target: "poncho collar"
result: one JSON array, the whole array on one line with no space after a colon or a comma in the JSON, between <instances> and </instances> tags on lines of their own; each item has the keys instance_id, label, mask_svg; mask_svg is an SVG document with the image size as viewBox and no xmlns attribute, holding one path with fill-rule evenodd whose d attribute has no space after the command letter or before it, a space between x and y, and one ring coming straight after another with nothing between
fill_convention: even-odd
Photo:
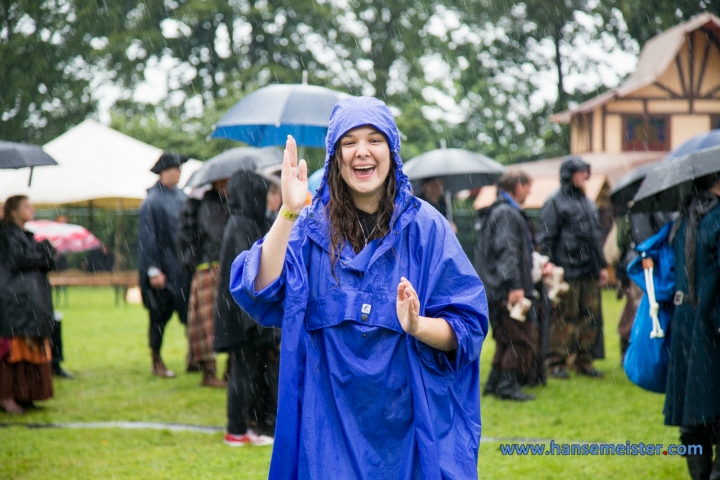
<instances>
[{"instance_id":1,"label":"poncho collar","mask_svg":"<svg viewBox=\"0 0 720 480\"><path fill-rule=\"evenodd\" d=\"M395 163L395 173L397 185L397 193L394 203L395 207L388 236L394 237L382 243L377 239L368 245L373 253L364 250L357 255L359 264L353 261L353 268L364 270L371 261L391 247L401 230L411 221L420 205L419 201L414 201L411 191L411 184L402 169L402 160L399 153L401 144L400 135L391 111L382 101L371 97L349 97L337 102L331 114L326 141L326 153L323 178L310 206L304 230L312 239L326 250L330 251L329 225L326 213L326 207L330 199L330 192L327 180L330 169L330 163L333 159L338 141L349 131L355 128L368 125L372 126L385 135L388 141L392 159ZM351 247L347 246L340 255L353 260L356 256Z\"/></svg>"}]
</instances>

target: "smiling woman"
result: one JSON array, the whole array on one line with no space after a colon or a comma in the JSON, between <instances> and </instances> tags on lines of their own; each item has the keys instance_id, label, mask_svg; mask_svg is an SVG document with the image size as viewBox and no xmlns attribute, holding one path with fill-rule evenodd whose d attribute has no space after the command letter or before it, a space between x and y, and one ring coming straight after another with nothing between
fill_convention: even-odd
<instances>
[{"instance_id":1,"label":"smiling woman","mask_svg":"<svg viewBox=\"0 0 720 480\"><path fill-rule=\"evenodd\" d=\"M446 220L432 206L412 196L409 180L402 171L399 134L390 110L377 98L353 97L339 101L331 115L326 143L325 175L310 207L303 209L307 184L307 167L304 160L298 161L295 141L289 137L282 169L283 208L267 236L238 256L232 267L230 290L236 302L262 326L282 327L278 415L270 478L444 478L476 478L480 430L479 373L478 359L487 328L487 306L484 288Z\"/></svg>"}]
</instances>

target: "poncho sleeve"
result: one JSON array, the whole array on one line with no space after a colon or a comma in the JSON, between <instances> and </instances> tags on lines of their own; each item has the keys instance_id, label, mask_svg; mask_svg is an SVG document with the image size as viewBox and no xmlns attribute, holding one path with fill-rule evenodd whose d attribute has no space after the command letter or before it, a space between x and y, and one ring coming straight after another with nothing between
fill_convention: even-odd
<instances>
[{"instance_id":1,"label":"poncho sleeve","mask_svg":"<svg viewBox=\"0 0 720 480\"><path fill-rule=\"evenodd\" d=\"M431 261L426 264L429 277L428 282L429 294L425 296L424 316L446 319L457 335L458 349L453 352L439 352L418 340L418 348L422 351L432 351L434 357L448 376L454 377L466 366L479 358L482 345L488 329L488 308L484 286L467 257L462 250L457 238L449 227L438 229L437 235L445 238L430 239L436 247L432 249Z\"/></svg>"},{"instance_id":2,"label":"poncho sleeve","mask_svg":"<svg viewBox=\"0 0 720 480\"><path fill-rule=\"evenodd\" d=\"M302 255L303 243L305 238L301 225L304 218L304 212L297 221L290 238L282 272L277 279L260 291L256 291L254 283L259 270L263 239L258 240L249 251L240 253L232 264L229 289L232 296L236 303L252 318L260 325L266 327L282 327L282 321L285 313L284 302L286 296L301 291L303 285L307 285L307 274Z\"/></svg>"}]
</instances>

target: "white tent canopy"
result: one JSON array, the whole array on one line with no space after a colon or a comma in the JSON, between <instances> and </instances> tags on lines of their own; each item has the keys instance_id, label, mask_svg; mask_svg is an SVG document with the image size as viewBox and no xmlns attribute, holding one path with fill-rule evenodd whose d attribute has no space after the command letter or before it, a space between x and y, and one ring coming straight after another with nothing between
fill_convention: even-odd
<instances>
[{"instance_id":1,"label":"white tent canopy","mask_svg":"<svg viewBox=\"0 0 720 480\"><path fill-rule=\"evenodd\" d=\"M137 208L147 194L147 189L157 181L158 177L149 170L161 156L162 150L114 130L93 120L86 120L45 145L43 149L58 162L58 166L39 167L34 169L31 187L27 186L30 173L28 169L10 170L0 170L0 201L12 195L27 194L35 206L69 205L74 206L92 206L102 208ZM191 160L183 166L181 185L201 166L202 162Z\"/></svg>"}]
</instances>

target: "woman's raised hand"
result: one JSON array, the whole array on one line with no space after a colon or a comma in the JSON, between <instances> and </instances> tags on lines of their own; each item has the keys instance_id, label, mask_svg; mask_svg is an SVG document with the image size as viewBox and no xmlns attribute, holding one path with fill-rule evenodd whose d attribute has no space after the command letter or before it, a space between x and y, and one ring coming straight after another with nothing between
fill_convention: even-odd
<instances>
[{"instance_id":1,"label":"woman's raised hand","mask_svg":"<svg viewBox=\"0 0 720 480\"><path fill-rule=\"evenodd\" d=\"M287 140L282 167L281 181L282 185L282 194L283 206L290 211L294 213L299 213L305 205L308 192L308 182L307 165L305 159L298 161L297 145L293 137L289 135Z\"/></svg>"}]
</instances>

